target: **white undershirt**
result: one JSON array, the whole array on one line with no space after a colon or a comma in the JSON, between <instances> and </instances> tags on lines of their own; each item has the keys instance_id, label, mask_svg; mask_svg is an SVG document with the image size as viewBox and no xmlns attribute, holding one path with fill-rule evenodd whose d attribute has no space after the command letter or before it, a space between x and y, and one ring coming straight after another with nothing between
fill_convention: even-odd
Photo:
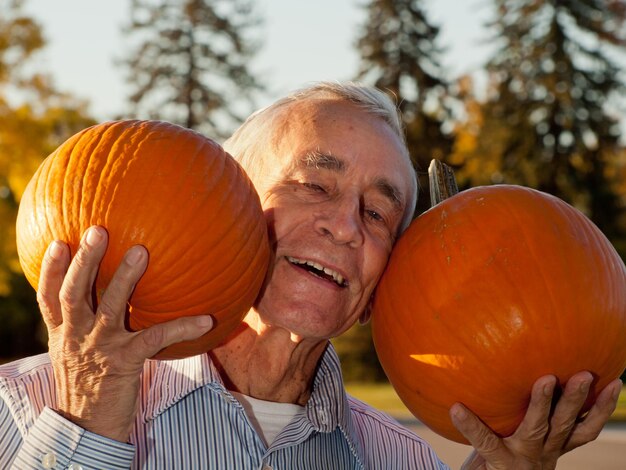
<instances>
[{"instance_id":1,"label":"white undershirt","mask_svg":"<svg viewBox=\"0 0 626 470\"><path fill-rule=\"evenodd\" d=\"M286 425L290 423L294 417L305 412L305 407L296 404L286 403L280 403L261 400L232 391L231 393L242 405L248 417L267 447L271 444Z\"/></svg>"}]
</instances>

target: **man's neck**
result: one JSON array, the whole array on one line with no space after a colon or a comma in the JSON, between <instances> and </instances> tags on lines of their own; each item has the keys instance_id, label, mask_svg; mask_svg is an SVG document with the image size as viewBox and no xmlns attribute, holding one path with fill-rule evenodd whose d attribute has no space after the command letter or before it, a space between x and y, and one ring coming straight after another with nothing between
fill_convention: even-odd
<instances>
[{"instance_id":1,"label":"man's neck","mask_svg":"<svg viewBox=\"0 0 626 470\"><path fill-rule=\"evenodd\" d=\"M220 372L227 388L258 399L269 401L305 405L310 396L314 376L320 359L328 344L328 340L299 340L286 330L264 326L256 314L251 311L237 331L228 341L214 349L209 353Z\"/></svg>"}]
</instances>

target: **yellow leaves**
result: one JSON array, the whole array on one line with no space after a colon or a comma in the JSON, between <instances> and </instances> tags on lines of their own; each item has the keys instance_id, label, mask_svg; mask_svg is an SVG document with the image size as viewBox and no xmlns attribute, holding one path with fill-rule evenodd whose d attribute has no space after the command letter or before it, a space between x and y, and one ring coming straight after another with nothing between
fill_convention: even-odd
<instances>
[{"instance_id":1,"label":"yellow leaves","mask_svg":"<svg viewBox=\"0 0 626 470\"><path fill-rule=\"evenodd\" d=\"M34 53L42 48L45 42L41 28L33 19L22 15L20 11L20 3L15 3L9 4L3 3L0 7L0 83L14 81L24 63L28 62L29 57Z\"/></svg>"},{"instance_id":2,"label":"yellow leaves","mask_svg":"<svg viewBox=\"0 0 626 470\"><path fill-rule=\"evenodd\" d=\"M485 122L484 113L484 104L472 93L472 80L468 77L462 77L458 85L462 97L464 101L465 120L457 122L455 129L455 139L452 152L447 161L459 169L455 173L460 186L473 186L497 183L501 181L502 154L501 146L508 128L503 125L495 126L491 123ZM484 137L489 134L489 138Z\"/></svg>"},{"instance_id":3,"label":"yellow leaves","mask_svg":"<svg viewBox=\"0 0 626 470\"><path fill-rule=\"evenodd\" d=\"M10 295L10 282L15 273L21 273L15 243L15 223L19 201L29 181L45 157L69 136L80 130L93 124L93 120L85 115L81 107L50 107L39 111L29 104L25 103L13 109L5 104L0 106L0 296Z\"/></svg>"},{"instance_id":4,"label":"yellow leaves","mask_svg":"<svg viewBox=\"0 0 626 470\"><path fill-rule=\"evenodd\" d=\"M0 117L0 175L4 176L6 182L18 201L28 182L44 158L48 155L62 142L70 135L92 124L93 120L84 116L78 109L49 108L40 113L35 112L29 104L24 104L13 110L5 108Z\"/></svg>"},{"instance_id":5,"label":"yellow leaves","mask_svg":"<svg viewBox=\"0 0 626 470\"><path fill-rule=\"evenodd\" d=\"M19 200L27 184L44 158L72 134L95 123L86 113L86 104L56 90L49 76L32 68L34 54L43 47L45 43L41 28L34 20L25 16L20 10L21 1L0 2L0 297L9 295L12 281L20 270L15 243L15 222Z\"/></svg>"}]
</instances>

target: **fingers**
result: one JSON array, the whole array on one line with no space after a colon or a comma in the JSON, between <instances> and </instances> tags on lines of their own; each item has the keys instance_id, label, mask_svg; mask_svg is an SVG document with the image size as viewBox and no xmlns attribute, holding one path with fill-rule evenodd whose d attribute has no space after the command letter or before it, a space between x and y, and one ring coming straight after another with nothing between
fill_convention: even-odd
<instances>
[{"instance_id":1,"label":"fingers","mask_svg":"<svg viewBox=\"0 0 626 470\"><path fill-rule=\"evenodd\" d=\"M587 397L593 378L592 374L585 371L576 374L569 379L566 384L562 395L557 403L552 417L550 421L550 432L546 440L544 448L545 453L557 456L561 455L574 426L579 413Z\"/></svg>"},{"instance_id":2,"label":"fingers","mask_svg":"<svg viewBox=\"0 0 626 470\"><path fill-rule=\"evenodd\" d=\"M500 439L489 430L479 419L460 404L455 404L451 409L451 418L456 427L470 442L480 456L484 458L490 468L518 468L515 464L523 463L522 468L555 468L557 460L562 454L591 441L596 438L614 410L621 390L622 384L620 380L614 380L602 390L584 420L576 422L586 400L594 378L590 372L580 372L569 379L558 401L553 406L553 397L557 384L557 379L552 376L545 376L536 381L532 389L531 398L525 417L514 434L504 439ZM481 468L479 460L474 459L462 468Z\"/></svg>"},{"instance_id":3,"label":"fingers","mask_svg":"<svg viewBox=\"0 0 626 470\"><path fill-rule=\"evenodd\" d=\"M77 252L70 265L61 289L60 298L63 315L63 322L72 327L80 329L90 329L94 319L94 309L92 296L93 288L101 260L106 250L107 240L107 234L105 228L93 226L86 231L80 244Z\"/></svg>"},{"instance_id":4,"label":"fingers","mask_svg":"<svg viewBox=\"0 0 626 470\"><path fill-rule=\"evenodd\" d=\"M452 421L455 426L463 435L480 455L490 462L499 462L506 454L506 450L500 438L496 435L477 417L460 403L455 403L450 410L450 414Z\"/></svg>"},{"instance_id":5,"label":"fingers","mask_svg":"<svg viewBox=\"0 0 626 470\"><path fill-rule=\"evenodd\" d=\"M621 380L617 379L607 385L599 394L594 404L583 421L576 425L572 434L563 451L567 452L596 439L604 426L616 408L617 403L622 386Z\"/></svg>"},{"instance_id":6,"label":"fingers","mask_svg":"<svg viewBox=\"0 0 626 470\"><path fill-rule=\"evenodd\" d=\"M213 318L209 315L198 315L200 316L183 317L167 322L154 325L137 333L137 335L133 342L136 349L142 360L152 357L164 348L178 342L192 340L198 338L209 331L213 326Z\"/></svg>"},{"instance_id":7,"label":"fingers","mask_svg":"<svg viewBox=\"0 0 626 470\"><path fill-rule=\"evenodd\" d=\"M124 328L124 323L127 303L137 283L147 268L148 260L148 253L145 247L137 245L130 248L126 253L120 265L117 269L99 303L96 318L96 324L108 329L111 328L118 331Z\"/></svg>"},{"instance_id":8,"label":"fingers","mask_svg":"<svg viewBox=\"0 0 626 470\"><path fill-rule=\"evenodd\" d=\"M555 376L544 376L537 380L533 386L531 394L531 399L524 417L513 436L531 448L535 448L540 449L543 445L545 437L549 430L549 418L551 410L553 394L556 386L557 380Z\"/></svg>"},{"instance_id":9,"label":"fingers","mask_svg":"<svg viewBox=\"0 0 626 470\"><path fill-rule=\"evenodd\" d=\"M37 294L37 299L43 319L49 331L59 326L63 322L59 295L69 264L69 247L65 244L59 241L53 241L49 246L44 256L42 263Z\"/></svg>"}]
</instances>

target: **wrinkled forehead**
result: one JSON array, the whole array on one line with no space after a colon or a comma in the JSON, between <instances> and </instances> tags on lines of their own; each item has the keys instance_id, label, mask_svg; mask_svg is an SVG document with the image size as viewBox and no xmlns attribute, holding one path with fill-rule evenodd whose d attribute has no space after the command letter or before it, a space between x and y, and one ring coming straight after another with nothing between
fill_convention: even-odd
<instances>
[{"instance_id":1,"label":"wrinkled forehead","mask_svg":"<svg viewBox=\"0 0 626 470\"><path fill-rule=\"evenodd\" d=\"M348 145L356 138L356 131L366 128L372 130L383 129L383 132L376 132L378 146L387 150L380 164L391 163L397 163L393 160L399 160L406 164L407 170L412 168L407 149L402 140L382 118L371 113L365 109L344 99L335 98L311 99L288 103L275 110L270 123L270 136L271 155L282 157L285 152L284 143L288 138L290 147L289 154L297 154L298 149L293 146L309 146L314 143L320 147L313 150L324 151L325 140L331 135L338 136ZM372 147L372 151L378 150Z\"/></svg>"},{"instance_id":2,"label":"wrinkled forehead","mask_svg":"<svg viewBox=\"0 0 626 470\"><path fill-rule=\"evenodd\" d=\"M396 175L395 182L405 196L407 216L405 217L409 222L415 207L417 188L415 173L407 149L403 141L384 120L361 107L346 100L337 98L327 98L325 99L312 99L288 103L273 111L269 143L270 151L266 153L266 157L277 159L272 162L265 162L270 165L291 166L302 165L302 159L308 159L311 153L325 154L322 133L341 128L346 134L345 139L346 147L351 144L351 137L346 129L366 126L380 134L381 149L369 149L380 156L374 171L378 171L381 177L390 173L391 168L399 168L400 175ZM319 143L319 147L311 147L311 143ZM341 159L341 154L331 155ZM287 141L289 148L284 148Z\"/></svg>"}]
</instances>

